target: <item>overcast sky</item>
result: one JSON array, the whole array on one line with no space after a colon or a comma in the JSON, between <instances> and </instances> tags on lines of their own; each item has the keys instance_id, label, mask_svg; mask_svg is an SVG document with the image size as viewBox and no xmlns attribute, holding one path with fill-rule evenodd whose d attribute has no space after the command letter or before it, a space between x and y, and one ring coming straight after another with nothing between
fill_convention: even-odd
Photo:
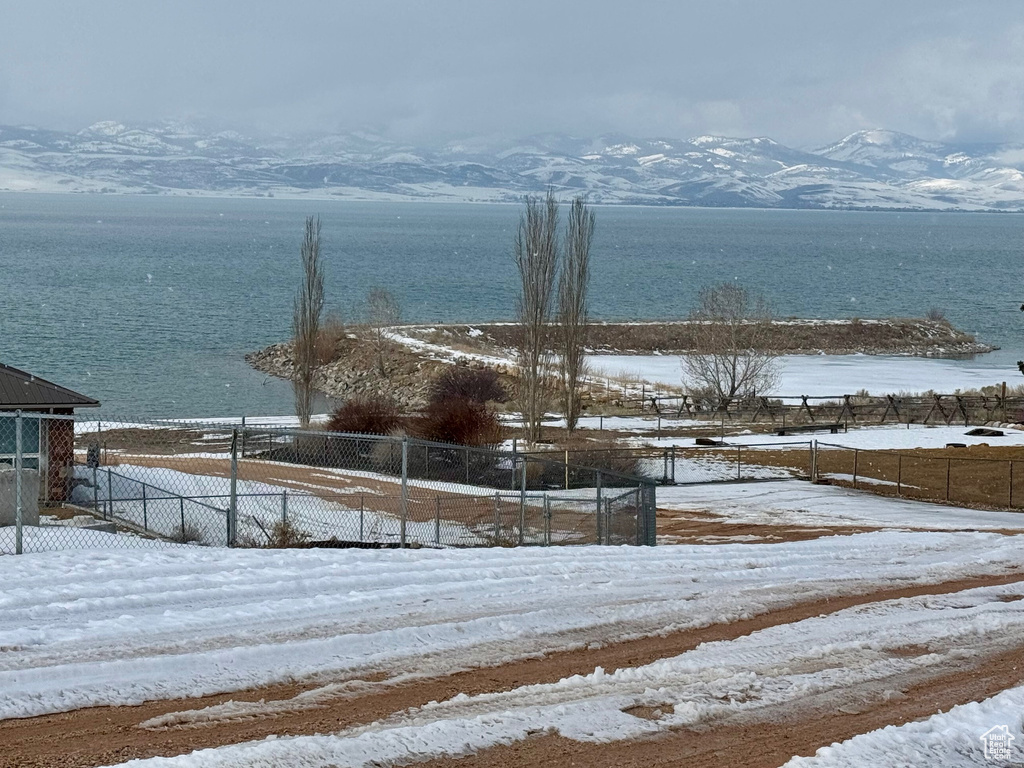
<instances>
[{"instance_id":1,"label":"overcast sky","mask_svg":"<svg viewBox=\"0 0 1024 768\"><path fill-rule=\"evenodd\" d=\"M0 124L29 124L74 130L103 119L139 122L175 119L249 132L301 133L361 129L408 141L431 142L476 135L522 136L548 130L588 136L617 131L640 136L685 137L705 133L745 136L766 135L795 146L815 147L862 128L886 127L930 139L1024 141L1024 5L1019 0L964 2L902 0L835 2L706 0L702 2L517 1L327 2L284 0L137 2L0 0Z\"/></svg>"}]
</instances>

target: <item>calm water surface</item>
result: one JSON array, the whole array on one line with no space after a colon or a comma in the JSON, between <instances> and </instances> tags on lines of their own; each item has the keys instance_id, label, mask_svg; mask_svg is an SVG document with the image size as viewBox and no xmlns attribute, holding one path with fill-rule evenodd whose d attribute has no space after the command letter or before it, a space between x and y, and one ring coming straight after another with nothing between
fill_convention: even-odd
<instances>
[{"instance_id":1,"label":"calm water surface","mask_svg":"<svg viewBox=\"0 0 1024 768\"><path fill-rule=\"evenodd\" d=\"M199 416L290 413L290 386L249 370L242 355L288 336L292 300L300 273L298 252L305 214L322 215L328 311L352 320L367 289L384 285L400 297L405 319L412 322L481 321L510 318L513 310L515 274L510 252L520 209L514 206L233 199L0 194L0 361L33 371L102 400L105 413L139 416ZM730 279L765 292L779 314L809 317L921 316L932 307L942 308L953 323L1005 348L974 363L1007 367L1024 354L1022 262L1024 217L1008 215L682 209L600 207L593 253L592 309L600 319L664 319L685 316L701 286Z\"/></svg>"}]
</instances>

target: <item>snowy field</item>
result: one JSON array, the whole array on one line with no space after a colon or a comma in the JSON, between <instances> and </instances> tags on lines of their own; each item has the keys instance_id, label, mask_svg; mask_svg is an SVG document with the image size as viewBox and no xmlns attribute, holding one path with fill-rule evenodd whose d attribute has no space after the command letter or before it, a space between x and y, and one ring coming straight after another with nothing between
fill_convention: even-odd
<instances>
[{"instance_id":1,"label":"snowy field","mask_svg":"<svg viewBox=\"0 0 1024 768\"><path fill-rule=\"evenodd\" d=\"M1024 446L1024 430L1000 427L1005 435L998 437L971 436L966 433L974 426L940 426L891 424L876 426L857 426L833 435L827 430L797 435L778 436L773 433L756 433L746 429L732 435L727 423L724 440L727 445L789 448L809 447L811 440L851 448L866 450L902 450L943 448L949 443L961 443L967 445ZM673 446L693 448L696 444L693 437L657 436L657 419L634 417L619 418L605 417L604 429L645 433L642 437L629 437L622 440L623 445L652 445L663 448ZM680 426L709 427L709 421L679 420L663 418L662 429L667 430Z\"/></svg>"},{"instance_id":2,"label":"snowy field","mask_svg":"<svg viewBox=\"0 0 1024 768\"><path fill-rule=\"evenodd\" d=\"M231 767L283 764L303 766L373 766L463 754L528 739L531 735L554 732L579 742L604 743L640 738L744 715L763 716L766 711L780 711L811 698L828 711L871 696L896 695L889 685L935 676L942 668L962 663L963 645L1012 646L1024 625L1024 608L1018 599L1019 585L967 590L958 594L886 601L771 628L732 640L708 643L679 656L607 674L600 668L590 675L496 693L456 697L335 734L256 742L207 750L176 758L132 761L133 766ZM788 766L948 766L984 766L980 735L1005 719L1012 705L1023 701L1019 689L981 705L962 707L929 721L855 739L812 760L792 760ZM627 711L636 707L656 708L658 717L637 717ZM915 655L902 652L907 647L928 648ZM1020 714L1009 720L1020 734ZM882 751L893 746L895 754Z\"/></svg>"},{"instance_id":3,"label":"snowy field","mask_svg":"<svg viewBox=\"0 0 1024 768\"><path fill-rule=\"evenodd\" d=\"M981 737L992 729L999 731L1004 725L1014 740L1019 740L1024 732L1024 687L1015 687L981 702L973 702L955 707L948 712L941 712L922 721L887 727L857 736L840 744L822 748L814 757L794 758L781 768L871 768L875 766L901 766L927 768L974 768L987 765L1019 765L1018 758L1023 754L1020 747L1012 748L1010 754L1015 758L1013 762L986 756Z\"/></svg>"},{"instance_id":4,"label":"snowy field","mask_svg":"<svg viewBox=\"0 0 1024 768\"><path fill-rule=\"evenodd\" d=\"M898 585L935 583L973 575L1005 573L1024 564L1024 540L992 534L878 533L781 544L708 547L499 549L460 551L280 551L191 548L155 551L56 552L0 559L4 587L0 604L0 720L105 704L132 704L148 699L195 696L317 676L363 676L402 669L407 677L499 663L534 653L702 626L771 610L813 595L837 595Z\"/></svg>"},{"instance_id":5,"label":"snowy field","mask_svg":"<svg viewBox=\"0 0 1024 768\"><path fill-rule=\"evenodd\" d=\"M884 496L838 487L791 480L746 484L716 484L658 488L658 508L668 510L703 510L722 518L726 522L739 524L826 527L860 526L944 530L1024 529L1024 513L979 510Z\"/></svg>"},{"instance_id":6,"label":"snowy field","mask_svg":"<svg viewBox=\"0 0 1024 768\"><path fill-rule=\"evenodd\" d=\"M101 471L95 474L96 487L92 487L93 471L83 467L76 467L77 476L91 485L78 485L74 490L74 501L87 508L101 507L107 498L117 519L172 538L184 530L197 534L199 543L222 546L227 542L227 513L231 484L227 477L188 473L166 468L119 464L111 472ZM397 516L373 509L375 498L382 495L381 491L356 485L343 489L324 484L312 484L300 491L295 490L296 480L285 486L240 479L237 483L238 505L238 535L243 539L263 544L276 524L285 520L317 540L335 539L386 543L400 541L401 522ZM483 544L484 540L465 526L447 519L443 523L407 521L407 540L424 544L470 546ZM320 469L319 474L332 473L345 478L360 477L397 483L395 478L379 475ZM484 489L479 495L494 495L493 489ZM143 484L149 497L143 503Z\"/></svg>"},{"instance_id":7,"label":"snowy field","mask_svg":"<svg viewBox=\"0 0 1024 768\"><path fill-rule=\"evenodd\" d=\"M780 544L669 547L439 551L269 551L191 549L118 552L58 552L0 560L4 587L0 601L0 719L234 691L277 682L319 681L337 694L336 680L384 681L352 683L348 690L366 692L463 668L498 665L533 654L653 636L770 613L802 601L1013 572L1024 567L1024 538L992 534L882 532ZM966 649L993 652L1018 642L1024 627L1024 601L1014 599L1022 587L1013 583L939 595L876 602L719 641L648 664L472 696L461 695L333 734L259 741L181 756L132 762L141 766L364 766L406 762L516 742L536 732L554 732L582 742L613 742L741 715L781 711L812 696L828 710L956 668ZM184 724L272 714L282 702L253 701L194 711L187 706L163 721ZM636 706L656 707L661 715L648 719L626 713ZM834 753L874 747L835 747Z\"/></svg>"},{"instance_id":8,"label":"snowy field","mask_svg":"<svg viewBox=\"0 0 1024 768\"><path fill-rule=\"evenodd\" d=\"M933 390L940 393L951 393L955 390L997 385L1010 376L1006 369L973 361L893 356L845 355L794 355L780 357L780 381L774 393L787 396L834 396L855 393L863 389L874 395ZM587 358L592 367L603 375L635 377L648 381L678 387L682 384L680 357L672 355L657 356L601 355Z\"/></svg>"}]
</instances>

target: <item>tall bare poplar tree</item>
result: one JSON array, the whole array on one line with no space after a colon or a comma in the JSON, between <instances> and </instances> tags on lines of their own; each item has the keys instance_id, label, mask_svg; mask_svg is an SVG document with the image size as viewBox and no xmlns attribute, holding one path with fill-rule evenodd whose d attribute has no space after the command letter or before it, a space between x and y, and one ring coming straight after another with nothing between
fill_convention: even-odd
<instances>
[{"instance_id":1,"label":"tall bare poplar tree","mask_svg":"<svg viewBox=\"0 0 1024 768\"><path fill-rule=\"evenodd\" d=\"M306 429L310 422L314 394L313 379L319 364L318 344L321 318L324 302L324 280L323 267L320 258L320 237L321 225L319 216L306 218L301 253L303 276L302 283L294 301L293 324L293 383L296 411L301 427Z\"/></svg>"},{"instance_id":2,"label":"tall bare poplar tree","mask_svg":"<svg viewBox=\"0 0 1024 768\"><path fill-rule=\"evenodd\" d=\"M580 387L585 370L585 357L589 320L588 288L590 269L590 249L595 226L595 216L585 203L583 197L577 196L572 203L565 231L563 262L558 285L558 339L559 343L562 409L565 416L567 431L571 435L575 429L581 413Z\"/></svg>"},{"instance_id":3,"label":"tall bare poplar tree","mask_svg":"<svg viewBox=\"0 0 1024 768\"><path fill-rule=\"evenodd\" d=\"M523 415L527 441L532 444L541 438L542 421L549 394L549 377L550 362L548 324L551 318L556 276L559 258L558 229L558 204L550 190L543 201L527 196L525 211L521 217L516 237L514 256L520 279L520 291L517 297L517 312L520 329L517 354L517 363L519 371L519 402Z\"/></svg>"}]
</instances>

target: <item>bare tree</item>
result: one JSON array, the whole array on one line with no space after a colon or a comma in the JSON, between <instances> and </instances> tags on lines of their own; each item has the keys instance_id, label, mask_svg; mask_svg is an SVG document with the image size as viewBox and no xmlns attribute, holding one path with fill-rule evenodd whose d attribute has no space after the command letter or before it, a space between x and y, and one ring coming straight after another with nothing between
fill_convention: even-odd
<instances>
[{"instance_id":1,"label":"bare tree","mask_svg":"<svg viewBox=\"0 0 1024 768\"><path fill-rule=\"evenodd\" d=\"M693 325L694 351L682 357L683 380L687 387L713 399L718 407L724 409L735 399L770 392L778 383L777 353L772 350L770 337L772 316L769 305L763 297L731 283L701 289L696 308L688 318Z\"/></svg>"},{"instance_id":2,"label":"bare tree","mask_svg":"<svg viewBox=\"0 0 1024 768\"><path fill-rule=\"evenodd\" d=\"M391 292L383 288L378 287L370 290L366 299L366 318L372 346L376 359L379 374L383 377L387 375L385 362L391 341L388 336L388 330L400 323L401 315L401 310L399 302Z\"/></svg>"},{"instance_id":3,"label":"bare tree","mask_svg":"<svg viewBox=\"0 0 1024 768\"><path fill-rule=\"evenodd\" d=\"M558 229L558 204L550 190L542 202L534 197L527 197L515 240L514 257L520 279L520 289L517 299L517 316L519 327L517 357L519 376L519 404L522 411L527 440L531 445L540 439L542 422L549 394L550 355L549 351L548 326L551 317L556 274L559 260Z\"/></svg>"},{"instance_id":4,"label":"bare tree","mask_svg":"<svg viewBox=\"0 0 1024 768\"><path fill-rule=\"evenodd\" d=\"M294 302L293 323L293 385L295 396L296 413L302 428L308 427L312 411L313 395L313 379L320 362L319 340L321 315L324 303L324 278L323 267L320 257L320 239L321 225L319 217L306 217L304 235L301 247L301 260L303 272L302 283Z\"/></svg>"},{"instance_id":5,"label":"bare tree","mask_svg":"<svg viewBox=\"0 0 1024 768\"><path fill-rule=\"evenodd\" d=\"M579 195L572 202L565 232L563 262L558 285L558 340L559 344L562 408L565 416L567 430L570 435L574 432L581 412L580 385L586 370L585 354L589 322L588 288L590 269L590 249L595 226L595 216Z\"/></svg>"}]
</instances>

